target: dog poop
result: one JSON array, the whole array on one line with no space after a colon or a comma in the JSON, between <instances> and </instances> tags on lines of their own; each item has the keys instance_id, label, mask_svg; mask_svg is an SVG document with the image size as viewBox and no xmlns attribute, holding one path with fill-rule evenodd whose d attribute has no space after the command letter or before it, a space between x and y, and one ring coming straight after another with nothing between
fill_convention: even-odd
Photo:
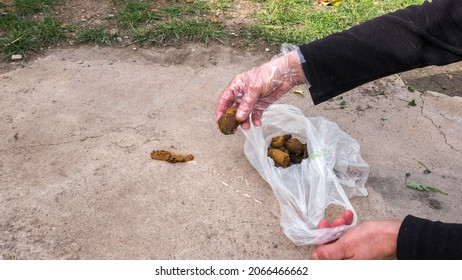
<instances>
[{"instance_id":1,"label":"dog poop","mask_svg":"<svg viewBox=\"0 0 462 280\"><path fill-rule=\"evenodd\" d=\"M274 148L279 148L285 145L286 141L290 139L291 139L292 136L289 134L290 135L277 136L272 138L271 145Z\"/></svg>"},{"instance_id":2,"label":"dog poop","mask_svg":"<svg viewBox=\"0 0 462 280\"><path fill-rule=\"evenodd\" d=\"M285 168L288 167L291 162L290 156L289 154L278 149L269 149L268 154L268 156L272 158L277 166Z\"/></svg>"},{"instance_id":3,"label":"dog poop","mask_svg":"<svg viewBox=\"0 0 462 280\"><path fill-rule=\"evenodd\" d=\"M151 153L151 158L155 160L166 161L171 163L175 163L191 161L194 159L194 156L190 154L186 155L181 155L172 153L168 151L162 150L156 150Z\"/></svg>"},{"instance_id":4,"label":"dog poop","mask_svg":"<svg viewBox=\"0 0 462 280\"><path fill-rule=\"evenodd\" d=\"M290 139L288 139L285 144L290 153L292 153L296 155L299 155L303 153L306 148L298 139L292 138Z\"/></svg>"},{"instance_id":5,"label":"dog poop","mask_svg":"<svg viewBox=\"0 0 462 280\"><path fill-rule=\"evenodd\" d=\"M237 111L238 105L235 105L227 110L219 119L218 121L218 125L220 129L221 132L226 135L233 134L237 127L239 126L240 122L235 119L235 115Z\"/></svg>"},{"instance_id":6,"label":"dog poop","mask_svg":"<svg viewBox=\"0 0 462 280\"><path fill-rule=\"evenodd\" d=\"M307 144L304 144L297 139L292 137L292 135L288 134L287 135L277 136L272 138L271 144L268 150L268 156L274 160L275 166L285 168L290 166L293 164L299 164L305 159L309 157L307 149Z\"/></svg>"}]
</instances>

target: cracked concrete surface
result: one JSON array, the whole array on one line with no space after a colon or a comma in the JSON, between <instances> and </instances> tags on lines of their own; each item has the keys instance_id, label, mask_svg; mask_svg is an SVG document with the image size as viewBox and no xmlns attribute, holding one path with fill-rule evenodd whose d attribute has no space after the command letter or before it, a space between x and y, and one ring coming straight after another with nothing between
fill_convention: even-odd
<instances>
[{"instance_id":1,"label":"cracked concrete surface","mask_svg":"<svg viewBox=\"0 0 462 280\"><path fill-rule=\"evenodd\" d=\"M243 153L244 137L240 133L230 136L222 135L217 129L214 118L215 103L220 92L235 75L268 59L267 54L248 53L221 46L188 45L183 48L133 50L90 47L55 50L36 62L30 63L23 68L0 75L0 236L0 259L308 259L312 246L296 247L285 237L279 224L279 206L270 188L248 162ZM369 163L371 171L367 186L369 196L351 200L361 220L380 219L400 219L408 214L450 222L462 222L460 211L462 176L461 152L462 148L462 98L430 91L409 91L401 78L395 75L370 83L343 95L347 108L337 110L339 100L333 100L314 107L308 97L287 94L280 102L298 106L309 116L324 116L336 123L360 143L363 158ZM150 160L149 153L157 149L167 149L179 153L193 153L195 161L176 165ZM411 181L435 186L450 194L422 193L404 187L404 175L411 172ZM425 164L433 173L425 175L419 161ZM417 106L409 107L403 100L416 100Z\"/></svg>"}]
</instances>

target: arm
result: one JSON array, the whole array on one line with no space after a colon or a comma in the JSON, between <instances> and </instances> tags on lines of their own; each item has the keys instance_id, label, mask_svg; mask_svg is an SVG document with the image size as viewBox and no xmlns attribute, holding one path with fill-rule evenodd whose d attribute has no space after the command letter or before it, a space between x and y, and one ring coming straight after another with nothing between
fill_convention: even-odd
<instances>
[{"instance_id":1,"label":"arm","mask_svg":"<svg viewBox=\"0 0 462 280\"><path fill-rule=\"evenodd\" d=\"M255 125L261 125L261 116L264 109L296 85L308 82L313 102L317 104L356 87L379 78L404 71L430 65L443 65L462 60L462 0L434 0L430 3L426 2L419 6L413 6L379 17L356 26L350 29L304 45L299 46L301 54L298 59L294 51L277 59L237 75L222 93L217 106L216 114L217 120L226 109L238 103L237 119L243 122L243 127L248 128L250 124L249 113L253 113L252 118Z\"/></svg>"},{"instance_id":2,"label":"arm","mask_svg":"<svg viewBox=\"0 0 462 280\"><path fill-rule=\"evenodd\" d=\"M435 260L462 259L462 224L453 224L438 222L434 222L427 220L414 217L409 214L404 220L400 228L397 243L397 259L424 259Z\"/></svg>"},{"instance_id":3,"label":"arm","mask_svg":"<svg viewBox=\"0 0 462 280\"><path fill-rule=\"evenodd\" d=\"M430 3L426 2L419 6L412 6L371 20L345 31L334 34L314 42L299 46L307 62L303 66L304 72L311 86L310 91L315 104L320 103L365 83L393 74L430 65L443 65L462 60L462 0L434 0Z\"/></svg>"},{"instance_id":4,"label":"arm","mask_svg":"<svg viewBox=\"0 0 462 280\"><path fill-rule=\"evenodd\" d=\"M369 221L362 223L346 232L341 238L334 242L329 244L321 245L313 252L311 258L316 260L339 259L405 259L416 260L420 259L437 260L462 259L462 224L453 224L438 222L434 222L409 215L402 221ZM321 221L319 228L349 224L348 218L341 222L339 218L330 226L326 221Z\"/></svg>"}]
</instances>

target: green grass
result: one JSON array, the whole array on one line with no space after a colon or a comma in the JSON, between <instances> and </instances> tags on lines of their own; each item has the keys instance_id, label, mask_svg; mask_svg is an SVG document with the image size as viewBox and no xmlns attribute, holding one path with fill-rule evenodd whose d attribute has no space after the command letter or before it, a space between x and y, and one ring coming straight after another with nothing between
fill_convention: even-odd
<instances>
[{"instance_id":1,"label":"green grass","mask_svg":"<svg viewBox=\"0 0 462 280\"><path fill-rule=\"evenodd\" d=\"M263 9L257 12L256 16L258 20L257 24L251 27L251 32L256 36L272 43L285 42L296 44L306 43L349 28L355 25L384 14L410 5L423 3L423 0L343 0L340 6L336 7L330 6L320 6L316 5L312 2L304 0L266 0Z\"/></svg>"},{"instance_id":2,"label":"green grass","mask_svg":"<svg viewBox=\"0 0 462 280\"><path fill-rule=\"evenodd\" d=\"M197 41L207 43L212 40L216 40L220 41L224 33L222 30L218 29L216 24L204 21L192 20L184 21L176 20L172 20L167 22L159 24L154 28L149 28L141 27L133 30L134 42L139 43L147 43L157 45L175 44L180 42Z\"/></svg>"},{"instance_id":3,"label":"green grass","mask_svg":"<svg viewBox=\"0 0 462 280\"><path fill-rule=\"evenodd\" d=\"M51 7L55 4L55 0L16 0L15 3L16 8L16 12L20 15L29 16L38 13L46 11L49 11Z\"/></svg>"},{"instance_id":4,"label":"green grass","mask_svg":"<svg viewBox=\"0 0 462 280\"><path fill-rule=\"evenodd\" d=\"M199 16L203 14L205 14L211 11L211 4L205 1L196 1L189 4L184 2L177 2L173 3L168 7L162 9L163 12L169 16L167 17L176 17L190 15L194 15Z\"/></svg>"},{"instance_id":5,"label":"green grass","mask_svg":"<svg viewBox=\"0 0 462 280\"><path fill-rule=\"evenodd\" d=\"M153 8L154 1L139 1L134 0L126 2L122 9L118 13L116 18L122 29L129 32L133 38L132 43L138 44L142 43L145 44L160 45L181 43L189 41L197 41L207 43L214 40L220 41L225 37L226 33L222 24L217 22L213 22L202 15L209 15L212 11L212 5L208 1L198 0L190 3L182 2L170 1L162 7ZM225 0L220 0L221 6L219 7L224 7Z\"/></svg>"},{"instance_id":6,"label":"green grass","mask_svg":"<svg viewBox=\"0 0 462 280\"><path fill-rule=\"evenodd\" d=\"M63 38L64 29L53 17L51 11L51 5L55 2L48 0L16 0L14 6L10 7L12 12L0 14L0 49L3 59L9 60L13 54L19 54L25 57L31 52L35 51L42 47L58 42ZM37 13L40 13L39 16L32 17ZM7 7L4 3L2 6Z\"/></svg>"},{"instance_id":7,"label":"green grass","mask_svg":"<svg viewBox=\"0 0 462 280\"><path fill-rule=\"evenodd\" d=\"M325 7L314 4L314 0L248 0L260 6L253 16L255 24L251 26L239 26L232 30L222 22L217 21L216 15L221 14L224 19L231 19L232 12L236 11L235 0L195 0L190 3L173 0L110 0L116 9L114 17L103 17L104 22L98 27L88 27L79 22L72 23L65 28L55 17L54 9L63 3L63 1L49 0L15 0L11 7L0 1L0 8L7 11L0 14L0 49L3 59L9 60L13 54L27 55L44 47L59 43L65 39L74 40L78 42L106 45L114 45L124 37L124 45L131 44L155 45L178 44L191 41L208 43L214 41L223 42L238 35L249 44L265 41L275 45L285 42L296 44L309 42L343 30L377 16L414 4L420 4L424 0L343 0L339 7Z\"/></svg>"},{"instance_id":8,"label":"green grass","mask_svg":"<svg viewBox=\"0 0 462 280\"><path fill-rule=\"evenodd\" d=\"M112 45L118 36L118 34L116 33L112 33L106 30L106 28L102 27L100 28L85 28L77 32L77 38L78 42L83 43L91 43L103 45L108 45L108 46Z\"/></svg>"},{"instance_id":9,"label":"green grass","mask_svg":"<svg viewBox=\"0 0 462 280\"><path fill-rule=\"evenodd\" d=\"M132 27L140 25L149 23L150 21L162 19L162 16L156 11L151 11L150 7L150 3L147 1L130 1L125 4L125 6L117 13L116 18L121 27L125 28Z\"/></svg>"},{"instance_id":10,"label":"green grass","mask_svg":"<svg viewBox=\"0 0 462 280\"><path fill-rule=\"evenodd\" d=\"M232 8L234 0L215 0L213 4L212 5L212 9L213 9L217 10L222 11L228 10Z\"/></svg>"}]
</instances>

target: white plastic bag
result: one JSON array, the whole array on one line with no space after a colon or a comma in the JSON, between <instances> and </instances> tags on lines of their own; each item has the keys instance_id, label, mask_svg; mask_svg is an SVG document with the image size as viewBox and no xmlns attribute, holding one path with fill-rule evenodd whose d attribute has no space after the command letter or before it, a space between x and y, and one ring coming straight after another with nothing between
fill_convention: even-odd
<instances>
[{"instance_id":1,"label":"white plastic bag","mask_svg":"<svg viewBox=\"0 0 462 280\"><path fill-rule=\"evenodd\" d=\"M263 113L262 126L258 128L253 126L247 130L241 129L246 138L244 149L247 158L262 177L271 187L280 204L281 214L281 225L287 237L298 245L324 243L338 238L348 229L357 224L357 216L348 199L354 196L367 196L365 185L369 172L369 168L366 162L361 158L359 143L344 132L334 123L322 117L308 118L295 106L279 104L273 104ZM288 134L306 144L310 156L300 164L294 164L286 168L276 167L273 160L267 156L267 151L273 137ZM317 229L317 225L324 216L326 208L332 204L354 211L354 219L352 224L328 229Z\"/></svg>"}]
</instances>

